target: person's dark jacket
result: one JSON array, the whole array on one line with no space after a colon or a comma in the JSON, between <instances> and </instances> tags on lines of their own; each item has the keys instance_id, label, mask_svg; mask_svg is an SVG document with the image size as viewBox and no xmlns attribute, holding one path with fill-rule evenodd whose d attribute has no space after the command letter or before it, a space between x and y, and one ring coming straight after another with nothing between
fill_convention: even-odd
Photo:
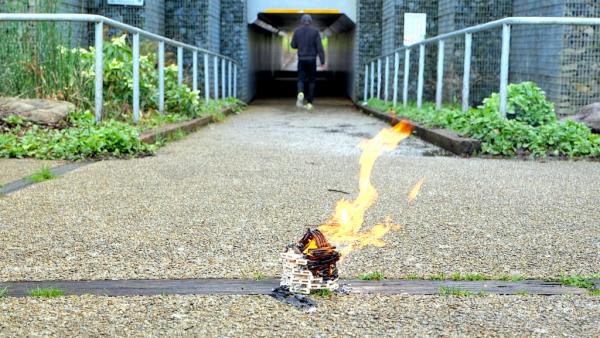
<instances>
[{"instance_id":1,"label":"person's dark jacket","mask_svg":"<svg viewBox=\"0 0 600 338\"><path fill-rule=\"evenodd\" d=\"M298 49L298 56L299 60L315 60L318 54L321 65L325 64L325 55L319 31L314 27L307 25L303 25L297 29L294 33L291 44L291 48Z\"/></svg>"}]
</instances>

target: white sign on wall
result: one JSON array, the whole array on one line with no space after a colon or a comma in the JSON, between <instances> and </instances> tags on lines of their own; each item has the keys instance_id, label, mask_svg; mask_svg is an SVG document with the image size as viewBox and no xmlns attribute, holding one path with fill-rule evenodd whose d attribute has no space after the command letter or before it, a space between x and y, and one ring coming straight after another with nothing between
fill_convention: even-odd
<instances>
[{"instance_id":1,"label":"white sign on wall","mask_svg":"<svg viewBox=\"0 0 600 338\"><path fill-rule=\"evenodd\" d=\"M405 13L404 20L404 45L409 45L417 43L425 39L426 35L426 26L427 18L426 14L422 13Z\"/></svg>"},{"instance_id":2,"label":"white sign on wall","mask_svg":"<svg viewBox=\"0 0 600 338\"><path fill-rule=\"evenodd\" d=\"M108 4L111 5L120 5L139 6L143 6L144 4L144 0L108 0Z\"/></svg>"}]
</instances>

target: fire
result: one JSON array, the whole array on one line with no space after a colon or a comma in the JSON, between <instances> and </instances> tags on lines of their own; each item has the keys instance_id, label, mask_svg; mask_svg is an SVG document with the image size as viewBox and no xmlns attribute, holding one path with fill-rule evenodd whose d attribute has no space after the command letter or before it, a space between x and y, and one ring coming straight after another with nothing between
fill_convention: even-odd
<instances>
[{"instance_id":1,"label":"fire","mask_svg":"<svg viewBox=\"0 0 600 338\"><path fill-rule=\"evenodd\" d=\"M424 182L424 179L422 179L418 181L411 190L408 195L408 202L410 203L415 200L420 191L422 186Z\"/></svg>"},{"instance_id":2,"label":"fire","mask_svg":"<svg viewBox=\"0 0 600 338\"><path fill-rule=\"evenodd\" d=\"M411 134L412 128L410 124L405 121L401 121L392 128L388 128L381 131L373 138L362 143L360 147L363 151L360 158L359 187L359 194L355 200L338 200L333 216L324 224L319 227L320 231L332 242L341 247L340 251L343 257L356 248L372 245L380 247L384 245L382 239L392 228L397 227L387 218L383 223L377 224L368 230L360 232L363 223L366 210L376 201L378 194L371 181L372 170L376 159L385 151L390 151L396 148L399 143ZM418 194L418 188L413 194Z\"/></svg>"}]
</instances>

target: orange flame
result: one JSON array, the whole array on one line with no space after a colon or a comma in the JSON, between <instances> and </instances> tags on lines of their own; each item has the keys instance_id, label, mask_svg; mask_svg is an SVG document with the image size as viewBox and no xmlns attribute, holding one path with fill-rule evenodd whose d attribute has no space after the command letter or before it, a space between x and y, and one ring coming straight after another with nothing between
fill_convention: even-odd
<instances>
[{"instance_id":1,"label":"orange flame","mask_svg":"<svg viewBox=\"0 0 600 338\"><path fill-rule=\"evenodd\" d=\"M333 216L324 224L318 228L332 242L336 244L343 257L356 248L372 245L380 247L384 245L382 239L395 225L387 218L383 223L377 224L368 230L360 232L363 223L366 210L374 203L378 195L371 181L371 176L375 160L384 152L395 149L400 142L411 134L412 127L407 121L401 121L392 128L380 131L375 137L362 143L361 147L363 151L360 158L359 189L359 196L353 201L342 199L337 204Z\"/></svg>"},{"instance_id":2,"label":"orange flame","mask_svg":"<svg viewBox=\"0 0 600 338\"><path fill-rule=\"evenodd\" d=\"M417 182L411 190L408 195L408 203L410 203L415 200L420 191L425 179L423 178Z\"/></svg>"}]
</instances>

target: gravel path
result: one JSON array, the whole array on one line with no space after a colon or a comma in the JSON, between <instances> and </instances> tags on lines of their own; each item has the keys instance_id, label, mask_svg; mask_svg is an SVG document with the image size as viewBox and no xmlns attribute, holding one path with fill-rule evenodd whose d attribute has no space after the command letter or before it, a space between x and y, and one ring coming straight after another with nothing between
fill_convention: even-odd
<instances>
[{"instance_id":1,"label":"gravel path","mask_svg":"<svg viewBox=\"0 0 600 338\"><path fill-rule=\"evenodd\" d=\"M132 160L106 161L93 164L66 175L61 180L47 182L0 199L0 238L9 239L0 241L0 280L250 277L257 271L273 277L281 273L277 255L284 245L299 238L308 224L318 224L330 215L336 200L355 195L357 190L358 144L362 138L372 136L385 126L382 122L358 113L348 106L322 103L315 113L298 112L287 106L266 105L258 102L241 115L229 118L225 123L213 125L162 149L157 156ZM588 162L549 162L467 159L445 156L423 156L442 152L416 139L409 139L394 152L384 155L375 166L373 181L381 198L366 217L369 225L389 215L404 228L388 235L386 248L366 248L346 258L341 267L341 276L349 278L377 269L393 279L412 274L452 273L519 274L540 278L569 274L591 274L600 272L600 164ZM421 195L409 206L406 195L414 183L422 177L426 179ZM351 195L332 192L327 189L347 190Z\"/></svg>"},{"instance_id":2,"label":"gravel path","mask_svg":"<svg viewBox=\"0 0 600 338\"><path fill-rule=\"evenodd\" d=\"M30 159L0 159L0 185L2 185L23 178L32 174L45 166L52 167L58 166L67 162L63 161L50 161Z\"/></svg>"},{"instance_id":3,"label":"gravel path","mask_svg":"<svg viewBox=\"0 0 600 338\"><path fill-rule=\"evenodd\" d=\"M278 302L267 296L169 296L117 298L109 297L82 296L52 299L10 298L0 300L0 336L72 336L75 331L78 336L202 336L211 337L254 336L367 337L430 336L554 336L591 337L600 335L600 298L583 297L495 296L461 298L433 296L354 296L336 297L330 300L318 299L319 305L315 313L305 313Z\"/></svg>"}]
</instances>

